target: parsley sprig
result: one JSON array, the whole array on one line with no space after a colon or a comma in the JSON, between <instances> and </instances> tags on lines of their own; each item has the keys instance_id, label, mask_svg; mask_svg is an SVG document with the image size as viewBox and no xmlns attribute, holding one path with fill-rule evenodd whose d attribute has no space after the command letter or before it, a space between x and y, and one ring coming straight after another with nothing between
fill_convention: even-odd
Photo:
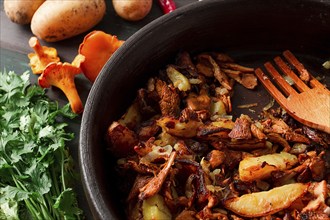
<instances>
[{"instance_id":1,"label":"parsley sprig","mask_svg":"<svg viewBox=\"0 0 330 220\"><path fill-rule=\"evenodd\" d=\"M65 131L66 123L62 121L65 118L73 119L76 115L71 111L69 104L59 108L57 102L52 101L45 95L45 91L37 85L30 85L28 72L18 75L11 71L4 71L0 73L0 219L30 219L43 220L82 219L82 211L78 208L76 194L70 186L74 177L73 165L73 161L69 154L66 143L74 138L74 134Z\"/></svg>"}]
</instances>

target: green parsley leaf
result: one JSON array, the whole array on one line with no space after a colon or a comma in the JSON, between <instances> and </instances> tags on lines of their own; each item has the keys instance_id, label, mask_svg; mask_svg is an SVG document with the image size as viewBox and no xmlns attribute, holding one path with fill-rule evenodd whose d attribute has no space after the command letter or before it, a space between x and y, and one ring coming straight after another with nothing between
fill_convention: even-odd
<instances>
[{"instance_id":1,"label":"green parsley leaf","mask_svg":"<svg viewBox=\"0 0 330 220\"><path fill-rule=\"evenodd\" d=\"M74 134L66 131L67 124L64 119L72 119L77 116L71 110L69 104L59 108L57 103L49 99L41 87L34 85L30 85L28 72L18 75L11 71L9 72L0 72L0 219L35 219L46 220L82 219L82 212L78 206L76 196L69 184L73 182L75 175L73 171L73 164L66 143L74 138Z\"/></svg>"}]
</instances>

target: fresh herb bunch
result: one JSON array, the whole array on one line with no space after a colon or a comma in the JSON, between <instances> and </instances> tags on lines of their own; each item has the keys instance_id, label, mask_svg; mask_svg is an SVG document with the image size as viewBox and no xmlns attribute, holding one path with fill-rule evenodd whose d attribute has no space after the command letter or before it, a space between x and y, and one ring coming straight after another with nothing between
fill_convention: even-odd
<instances>
[{"instance_id":1,"label":"fresh herb bunch","mask_svg":"<svg viewBox=\"0 0 330 220\"><path fill-rule=\"evenodd\" d=\"M72 119L76 116L71 110L69 105L60 108L57 103L49 99L46 95L44 90L38 86L30 84L28 71L19 76L11 71L0 72L0 219L10 220L15 219L51 220L78 219L82 219L82 212L78 207L76 195L70 185L74 177L73 162L65 143L73 139L74 134L64 131L67 124L63 122L63 118L68 118Z\"/></svg>"}]
</instances>

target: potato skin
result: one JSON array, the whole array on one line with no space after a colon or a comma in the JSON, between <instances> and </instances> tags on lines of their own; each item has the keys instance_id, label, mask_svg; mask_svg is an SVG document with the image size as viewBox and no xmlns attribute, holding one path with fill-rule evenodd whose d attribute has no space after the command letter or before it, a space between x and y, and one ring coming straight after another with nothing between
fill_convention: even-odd
<instances>
[{"instance_id":1,"label":"potato skin","mask_svg":"<svg viewBox=\"0 0 330 220\"><path fill-rule=\"evenodd\" d=\"M39 38L45 41L50 42L54 42L66 39L77 35L87 31L93 27L102 20L105 14L106 10L106 5L105 0L54 0L50 1L47 1L38 8L33 17L31 23L31 29L33 34Z\"/></svg>"},{"instance_id":2,"label":"potato skin","mask_svg":"<svg viewBox=\"0 0 330 220\"><path fill-rule=\"evenodd\" d=\"M137 21L142 19L150 12L152 5L152 0L112 0L112 3L116 13L122 18L129 21Z\"/></svg>"},{"instance_id":3,"label":"potato skin","mask_svg":"<svg viewBox=\"0 0 330 220\"><path fill-rule=\"evenodd\" d=\"M4 10L7 16L12 22L20 24L29 24L35 12L45 1L46 0L4 0Z\"/></svg>"}]
</instances>

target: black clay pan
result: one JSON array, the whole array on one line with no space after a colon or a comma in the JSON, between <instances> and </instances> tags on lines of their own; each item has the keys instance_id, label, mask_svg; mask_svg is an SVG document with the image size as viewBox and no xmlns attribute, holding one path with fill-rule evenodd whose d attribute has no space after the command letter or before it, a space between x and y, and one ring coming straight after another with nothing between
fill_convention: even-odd
<instances>
[{"instance_id":1,"label":"black clay pan","mask_svg":"<svg viewBox=\"0 0 330 220\"><path fill-rule=\"evenodd\" d=\"M87 198L95 219L124 219L123 208L119 201L119 196L113 183L115 178L111 171L114 161L106 152L104 140L105 132L111 121L116 120L122 115L135 96L137 89L144 86L148 78L154 74L174 57L178 51L185 50L192 52L215 50L227 53L238 62L247 66L257 67L288 49L293 52L312 74L325 76L324 82L329 84L330 76L329 70L322 69L322 63L330 57L330 1L312 0L203 0L178 9L173 12L154 21L129 38L104 67L92 88L87 101L82 121L79 153L83 184ZM233 100L233 105L252 103L257 101L260 107L265 105L272 99L260 84L255 91L248 92L237 87ZM244 112L252 117L257 116L250 112ZM235 112L239 114L244 110Z\"/></svg>"}]
</instances>

